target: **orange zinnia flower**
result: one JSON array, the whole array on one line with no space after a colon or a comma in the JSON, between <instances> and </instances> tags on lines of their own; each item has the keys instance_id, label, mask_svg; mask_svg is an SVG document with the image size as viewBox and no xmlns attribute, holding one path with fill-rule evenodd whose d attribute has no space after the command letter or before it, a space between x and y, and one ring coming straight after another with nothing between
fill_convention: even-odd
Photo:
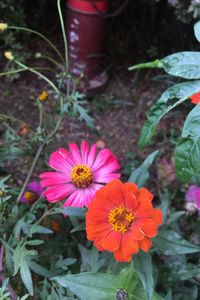
<instances>
[{"instance_id":1,"label":"orange zinnia flower","mask_svg":"<svg viewBox=\"0 0 200 300\"><path fill-rule=\"evenodd\" d=\"M151 238L157 236L157 228L162 222L162 212L158 209L154 209L151 202L154 196L145 188L138 189L137 185L129 182L124 184L118 179L112 181L98 191L96 192L94 200L90 203L86 217L86 226L87 238L92 241L94 241L94 245L101 251L108 251L113 252L115 259L120 262L124 261L127 262L131 260L133 254L136 254L141 249L146 252L151 248L152 244Z\"/></svg>"},{"instance_id":2,"label":"orange zinnia flower","mask_svg":"<svg viewBox=\"0 0 200 300\"><path fill-rule=\"evenodd\" d=\"M192 103L196 104L200 103L200 92L196 93L193 95L189 97Z\"/></svg>"}]
</instances>

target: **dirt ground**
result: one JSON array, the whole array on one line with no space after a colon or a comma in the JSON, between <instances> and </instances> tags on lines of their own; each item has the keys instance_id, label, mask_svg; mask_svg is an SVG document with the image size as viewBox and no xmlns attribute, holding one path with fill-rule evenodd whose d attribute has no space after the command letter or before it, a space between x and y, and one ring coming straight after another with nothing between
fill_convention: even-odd
<instances>
[{"instance_id":1,"label":"dirt ground","mask_svg":"<svg viewBox=\"0 0 200 300\"><path fill-rule=\"evenodd\" d=\"M123 169L125 164L131 160L128 154L134 153L137 160L143 160L148 154L157 149L164 143L168 144L168 141L162 140L160 146L158 140L142 152L137 145L140 130L146 118L146 113L151 105L158 99L160 95L166 88L166 84L157 82L144 78L135 82L134 77L126 72L118 73L114 76L110 75L108 83L103 93L98 95L93 99L88 102L90 114L95 120L96 131L95 132L86 126L84 122L77 121L73 118L66 115L60 129L51 144L45 148L45 155L47 160L50 154L59 147L67 147L67 143L71 142L75 142L79 144L83 140L87 140L90 144L98 142L99 148L105 147L109 147L118 158ZM43 89L48 89L48 87L43 85L42 81L29 74L24 74L17 79L11 82L4 78L0 84L0 93L1 113L17 119L28 125L30 129L36 129L38 122L38 109L34 101ZM3 171L13 175L17 183L21 185L30 167L32 160L31 155L24 158L20 158L15 161L8 161ZM166 122L162 122L160 126L161 129L180 128L180 118L173 118L173 124L168 118ZM53 112L51 102L55 100L50 96L48 100L43 104L50 120ZM0 140L3 144L3 135L6 125L2 123L0 130L1 135ZM42 162L40 162L33 175L36 178L41 171L40 168ZM17 133L19 132L21 123L17 122L12 124Z\"/></svg>"}]
</instances>

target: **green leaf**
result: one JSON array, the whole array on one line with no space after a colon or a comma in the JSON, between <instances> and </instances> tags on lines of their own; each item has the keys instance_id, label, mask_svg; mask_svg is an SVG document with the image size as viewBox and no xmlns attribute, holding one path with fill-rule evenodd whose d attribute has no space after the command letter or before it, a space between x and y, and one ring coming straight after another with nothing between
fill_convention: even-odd
<instances>
[{"instance_id":1,"label":"green leaf","mask_svg":"<svg viewBox=\"0 0 200 300\"><path fill-rule=\"evenodd\" d=\"M48 278L52 277L52 275L47 269L40 265L35 262L31 261L29 261L28 264L29 268L35 273L46 278Z\"/></svg>"},{"instance_id":2,"label":"green leaf","mask_svg":"<svg viewBox=\"0 0 200 300\"><path fill-rule=\"evenodd\" d=\"M45 242L42 240L37 240L39 239L35 240L31 240L26 242L26 246L27 245L37 246L42 244Z\"/></svg>"},{"instance_id":3,"label":"green leaf","mask_svg":"<svg viewBox=\"0 0 200 300\"><path fill-rule=\"evenodd\" d=\"M55 208L51 214L61 214L59 213L70 216L75 216L79 218L84 219L86 211L86 209L84 208L75 207L67 206L69 207L59 208Z\"/></svg>"},{"instance_id":4,"label":"green leaf","mask_svg":"<svg viewBox=\"0 0 200 300\"><path fill-rule=\"evenodd\" d=\"M151 62L137 64L128 68L129 71L132 71L137 69L152 68L163 68L162 62L158 59L155 60Z\"/></svg>"},{"instance_id":5,"label":"green leaf","mask_svg":"<svg viewBox=\"0 0 200 300\"><path fill-rule=\"evenodd\" d=\"M178 255L192 253L196 253L200 251L200 247L197 246L192 244L183 238L173 230L161 230L160 229L159 234L156 238L153 239L153 243L156 248L160 251L164 252L167 255Z\"/></svg>"},{"instance_id":6,"label":"green leaf","mask_svg":"<svg viewBox=\"0 0 200 300\"><path fill-rule=\"evenodd\" d=\"M79 298L82 300L116 300L116 294L119 289L123 289L127 291L130 299L134 299L133 292L138 282L136 274L131 265L131 267L122 270L119 275L115 275L106 273L83 273L75 275L58 276L52 279L62 286L69 289Z\"/></svg>"},{"instance_id":7,"label":"green leaf","mask_svg":"<svg viewBox=\"0 0 200 300\"><path fill-rule=\"evenodd\" d=\"M176 173L178 177L181 182L190 182L192 178L197 175L200 171L200 166L199 162L200 156L200 105L196 105L188 115L185 121L182 133L182 139L176 147L175 152L175 163Z\"/></svg>"},{"instance_id":8,"label":"green leaf","mask_svg":"<svg viewBox=\"0 0 200 300\"><path fill-rule=\"evenodd\" d=\"M146 183L148 179L150 174L149 173L149 169L157 155L158 155L159 151L157 151L159 150L155 151L148 156L142 164L142 165L132 172L132 173L129 178L129 181L134 183L138 185L139 188L143 187Z\"/></svg>"},{"instance_id":9,"label":"green leaf","mask_svg":"<svg viewBox=\"0 0 200 300\"><path fill-rule=\"evenodd\" d=\"M175 152L175 167L177 176L182 183L186 183L191 181L192 177L197 175L200 171L200 166L199 162L200 156L200 137L196 139L197 140L190 138L183 138L176 147Z\"/></svg>"},{"instance_id":10,"label":"green leaf","mask_svg":"<svg viewBox=\"0 0 200 300\"><path fill-rule=\"evenodd\" d=\"M43 226L39 225L34 225L30 228L29 233L30 238L33 234L37 233L46 234L52 234L53 232L52 230Z\"/></svg>"},{"instance_id":11,"label":"green leaf","mask_svg":"<svg viewBox=\"0 0 200 300\"><path fill-rule=\"evenodd\" d=\"M200 137L200 104L199 104L195 106L188 115L186 119L184 124L182 133L182 137L193 137L195 138Z\"/></svg>"},{"instance_id":12,"label":"green leaf","mask_svg":"<svg viewBox=\"0 0 200 300\"><path fill-rule=\"evenodd\" d=\"M178 52L161 59L161 63L162 63L164 69L168 74L186 79L199 79L200 77L200 52L184 51L182 52Z\"/></svg>"},{"instance_id":13,"label":"green leaf","mask_svg":"<svg viewBox=\"0 0 200 300\"><path fill-rule=\"evenodd\" d=\"M30 295L33 296L33 284L31 274L27 263L26 260L24 260L20 267L20 273L22 280Z\"/></svg>"},{"instance_id":14,"label":"green leaf","mask_svg":"<svg viewBox=\"0 0 200 300\"><path fill-rule=\"evenodd\" d=\"M154 289L153 269L152 266L152 260L150 255L142 251L141 251L136 255L135 255L133 260L134 262L135 269L139 277L142 282L144 288L147 293L148 297L148 299L152 299L152 297Z\"/></svg>"},{"instance_id":15,"label":"green leaf","mask_svg":"<svg viewBox=\"0 0 200 300\"><path fill-rule=\"evenodd\" d=\"M200 21L199 21L195 23L194 26L194 33L196 38L200 43Z\"/></svg>"},{"instance_id":16,"label":"green leaf","mask_svg":"<svg viewBox=\"0 0 200 300\"><path fill-rule=\"evenodd\" d=\"M179 77L186 79L199 79L200 77L200 52L184 51L176 53L167 56L161 59L156 59L156 60L152 62L142 63L129 67L130 71L138 69L149 68L163 68L165 71L167 73L174 76ZM197 24L196 27L196 33L197 31L197 27L199 31L199 24ZM199 32L197 36L200 36Z\"/></svg>"},{"instance_id":17,"label":"green leaf","mask_svg":"<svg viewBox=\"0 0 200 300\"><path fill-rule=\"evenodd\" d=\"M139 142L140 146L143 147L151 141L151 139L156 132L156 129L158 124L162 117L163 117L170 111L177 106L183 102L193 94L198 92L200 88L200 80L195 80L197 81L186 82L178 84L175 85L169 88L164 92L156 103L152 106L147 115L147 120L144 125L141 131Z\"/></svg>"}]
</instances>

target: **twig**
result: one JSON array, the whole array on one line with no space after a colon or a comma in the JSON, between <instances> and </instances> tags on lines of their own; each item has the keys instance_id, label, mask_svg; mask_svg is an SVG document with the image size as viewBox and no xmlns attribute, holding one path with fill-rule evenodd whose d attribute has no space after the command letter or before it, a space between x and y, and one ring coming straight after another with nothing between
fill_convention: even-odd
<instances>
[{"instance_id":1,"label":"twig","mask_svg":"<svg viewBox=\"0 0 200 300\"><path fill-rule=\"evenodd\" d=\"M45 145L46 144L41 144L39 148L38 149L32 164L27 176L25 181L20 192L16 201L16 203L19 203L20 199L22 196L29 181L31 177L33 171L35 167L41 153Z\"/></svg>"}]
</instances>

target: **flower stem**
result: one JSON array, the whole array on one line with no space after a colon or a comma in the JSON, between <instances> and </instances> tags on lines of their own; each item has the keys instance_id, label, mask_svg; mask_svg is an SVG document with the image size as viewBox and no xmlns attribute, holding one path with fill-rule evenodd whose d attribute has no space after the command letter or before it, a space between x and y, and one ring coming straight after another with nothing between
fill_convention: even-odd
<instances>
[{"instance_id":1,"label":"flower stem","mask_svg":"<svg viewBox=\"0 0 200 300\"><path fill-rule=\"evenodd\" d=\"M60 20L62 32L64 45L65 57L65 70L67 74L68 71L68 54L67 41L65 29L62 13L60 4L60 0L57 0L57 7Z\"/></svg>"},{"instance_id":2,"label":"flower stem","mask_svg":"<svg viewBox=\"0 0 200 300\"><path fill-rule=\"evenodd\" d=\"M33 30L29 28L24 27L10 26L7 28L11 29L24 31L29 32L35 34L44 40L57 54L60 58L62 62L63 64L64 62L61 52L54 46L54 45L51 41L42 34L40 32Z\"/></svg>"}]
</instances>

